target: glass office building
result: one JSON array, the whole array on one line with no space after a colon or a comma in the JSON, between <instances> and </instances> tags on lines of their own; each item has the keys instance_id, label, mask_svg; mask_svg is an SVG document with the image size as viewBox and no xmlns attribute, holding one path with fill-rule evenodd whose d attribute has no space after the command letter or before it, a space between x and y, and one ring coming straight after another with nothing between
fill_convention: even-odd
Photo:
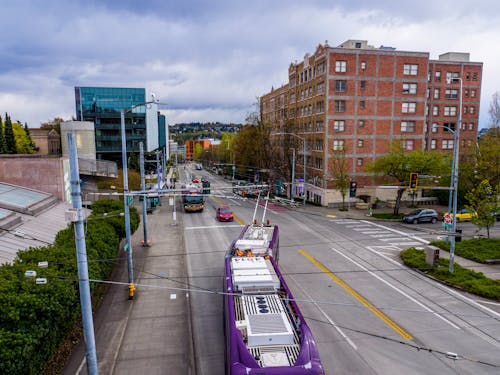
<instances>
[{"instance_id":1,"label":"glass office building","mask_svg":"<svg viewBox=\"0 0 500 375\"><path fill-rule=\"evenodd\" d=\"M98 87L75 87L76 118L80 121L91 121L95 124L96 159L121 161L121 119L120 114L122 110L126 110L125 121L127 152L139 153L139 143L143 142L145 151L153 151L165 144L165 140L160 140L160 134L165 132L159 128L159 124L165 126L164 116L160 115L156 104L145 106L140 104L147 101L145 88L120 88ZM137 107L130 111L133 106Z\"/></svg>"}]
</instances>

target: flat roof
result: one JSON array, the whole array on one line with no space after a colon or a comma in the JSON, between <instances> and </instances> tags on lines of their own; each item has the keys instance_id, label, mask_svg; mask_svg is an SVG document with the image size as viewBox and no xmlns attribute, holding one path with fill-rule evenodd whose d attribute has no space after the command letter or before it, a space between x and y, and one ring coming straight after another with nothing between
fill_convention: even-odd
<instances>
[{"instance_id":1,"label":"flat roof","mask_svg":"<svg viewBox=\"0 0 500 375\"><path fill-rule=\"evenodd\" d=\"M37 191L13 185L2 183L0 183L0 207L6 207L17 206L26 209L52 196L52 194Z\"/></svg>"}]
</instances>

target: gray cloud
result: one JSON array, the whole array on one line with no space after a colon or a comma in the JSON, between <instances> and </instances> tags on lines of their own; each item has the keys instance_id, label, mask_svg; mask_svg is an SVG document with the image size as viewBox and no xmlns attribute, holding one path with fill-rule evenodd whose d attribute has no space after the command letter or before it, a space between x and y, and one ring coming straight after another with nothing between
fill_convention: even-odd
<instances>
[{"instance_id":1,"label":"gray cloud","mask_svg":"<svg viewBox=\"0 0 500 375\"><path fill-rule=\"evenodd\" d=\"M168 104L169 123L182 121L210 121L225 121L242 122L255 103L257 97L286 82L289 62L302 59L305 53L312 53L318 44L328 40L332 46L351 38L366 39L374 46L390 45L402 50L428 51L434 59L441 53L452 51L470 52L472 60L484 62L481 122L485 127L488 119L487 111L491 95L500 88L500 54L494 47L500 34L499 5L494 1L477 1L472 7L469 1L378 1L360 0L333 2L329 0L305 1L224 1L204 0L174 1L150 0L144 3L131 0L102 1L94 0L64 2L52 0L23 0L3 4L0 47L3 52L0 61L0 113L6 111L34 127L54 116L69 118L74 115L74 86L92 86L145 87Z\"/></svg>"}]
</instances>

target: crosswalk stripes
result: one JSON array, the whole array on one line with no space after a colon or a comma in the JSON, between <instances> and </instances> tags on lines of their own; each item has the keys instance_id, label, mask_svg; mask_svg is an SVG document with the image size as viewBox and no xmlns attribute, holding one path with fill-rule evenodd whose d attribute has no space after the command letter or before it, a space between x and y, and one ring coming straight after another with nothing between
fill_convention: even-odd
<instances>
[{"instance_id":1,"label":"crosswalk stripes","mask_svg":"<svg viewBox=\"0 0 500 375\"><path fill-rule=\"evenodd\" d=\"M384 229L384 227L365 222L360 222L356 220L348 219L332 219L331 222L335 224L349 226L349 229L356 231L385 243L384 247L389 247L399 249L402 247L406 248L409 247L422 245L422 243L416 240L409 235L405 235L401 232L397 233L388 229Z\"/></svg>"}]
</instances>

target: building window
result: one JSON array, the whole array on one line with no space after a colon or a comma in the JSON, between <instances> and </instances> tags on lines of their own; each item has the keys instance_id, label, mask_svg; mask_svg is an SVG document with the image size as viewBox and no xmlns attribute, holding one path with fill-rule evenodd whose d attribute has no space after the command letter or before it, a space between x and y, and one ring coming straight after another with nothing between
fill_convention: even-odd
<instances>
[{"instance_id":1,"label":"building window","mask_svg":"<svg viewBox=\"0 0 500 375\"><path fill-rule=\"evenodd\" d=\"M360 128L363 128L365 123L364 120L359 120L359 122L358 123Z\"/></svg>"},{"instance_id":2,"label":"building window","mask_svg":"<svg viewBox=\"0 0 500 375\"><path fill-rule=\"evenodd\" d=\"M445 106L444 109L444 116L456 116L457 114L457 107L455 106Z\"/></svg>"},{"instance_id":3,"label":"building window","mask_svg":"<svg viewBox=\"0 0 500 375\"><path fill-rule=\"evenodd\" d=\"M316 70L317 75L321 74L325 72L325 62L322 62L317 65Z\"/></svg>"},{"instance_id":4,"label":"building window","mask_svg":"<svg viewBox=\"0 0 500 375\"><path fill-rule=\"evenodd\" d=\"M345 100L335 100L334 104L334 108L335 112L339 113L344 112L345 112L346 108L346 104Z\"/></svg>"},{"instance_id":5,"label":"building window","mask_svg":"<svg viewBox=\"0 0 500 375\"><path fill-rule=\"evenodd\" d=\"M455 130L456 124L454 123L444 123L443 126L443 132L454 132Z\"/></svg>"},{"instance_id":6,"label":"building window","mask_svg":"<svg viewBox=\"0 0 500 375\"><path fill-rule=\"evenodd\" d=\"M366 70L366 63L367 62L363 61L361 63L361 70L364 70L362 71Z\"/></svg>"},{"instance_id":7,"label":"building window","mask_svg":"<svg viewBox=\"0 0 500 375\"><path fill-rule=\"evenodd\" d=\"M401 124L401 132L415 132L415 130L416 126L415 121L402 121Z\"/></svg>"},{"instance_id":8,"label":"building window","mask_svg":"<svg viewBox=\"0 0 500 375\"><path fill-rule=\"evenodd\" d=\"M317 84L316 89L317 93L320 94L324 92L325 83L323 82L321 82Z\"/></svg>"},{"instance_id":9,"label":"building window","mask_svg":"<svg viewBox=\"0 0 500 375\"><path fill-rule=\"evenodd\" d=\"M344 150L345 142L344 140L334 140L333 145L334 152L335 151Z\"/></svg>"},{"instance_id":10,"label":"building window","mask_svg":"<svg viewBox=\"0 0 500 375\"><path fill-rule=\"evenodd\" d=\"M470 106L469 108L469 112L470 114L474 114L475 112L475 107L474 106Z\"/></svg>"},{"instance_id":11,"label":"building window","mask_svg":"<svg viewBox=\"0 0 500 375\"><path fill-rule=\"evenodd\" d=\"M415 113L416 111L416 103L412 102L403 102L402 105L402 113Z\"/></svg>"},{"instance_id":12,"label":"building window","mask_svg":"<svg viewBox=\"0 0 500 375\"><path fill-rule=\"evenodd\" d=\"M336 61L335 64L335 72L346 72L347 64L347 62L345 61Z\"/></svg>"},{"instance_id":13,"label":"building window","mask_svg":"<svg viewBox=\"0 0 500 375\"><path fill-rule=\"evenodd\" d=\"M324 102L322 101L320 101L316 103L316 113L320 113L324 112Z\"/></svg>"},{"instance_id":14,"label":"building window","mask_svg":"<svg viewBox=\"0 0 500 375\"><path fill-rule=\"evenodd\" d=\"M362 158L358 158L357 161L357 166L362 166L363 164L363 160Z\"/></svg>"},{"instance_id":15,"label":"building window","mask_svg":"<svg viewBox=\"0 0 500 375\"><path fill-rule=\"evenodd\" d=\"M447 82L454 83L455 83L457 78L460 78L460 76L459 72L447 72L446 74L446 78Z\"/></svg>"},{"instance_id":16,"label":"building window","mask_svg":"<svg viewBox=\"0 0 500 375\"><path fill-rule=\"evenodd\" d=\"M453 149L453 140L442 140L442 149Z\"/></svg>"},{"instance_id":17,"label":"building window","mask_svg":"<svg viewBox=\"0 0 500 375\"><path fill-rule=\"evenodd\" d=\"M473 80L476 81L478 80L478 74L479 73L475 72L473 74Z\"/></svg>"},{"instance_id":18,"label":"building window","mask_svg":"<svg viewBox=\"0 0 500 375\"><path fill-rule=\"evenodd\" d=\"M295 102L296 97L295 93L292 93L290 96L290 102Z\"/></svg>"},{"instance_id":19,"label":"building window","mask_svg":"<svg viewBox=\"0 0 500 375\"><path fill-rule=\"evenodd\" d=\"M414 149L414 140L402 140L401 144L404 150L410 151Z\"/></svg>"},{"instance_id":20,"label":"building window","mask_svg":"<svg viewBox=\"0 0 500 375\"><path fill-rule=\"evenodd\" d=\"M360 81L360 87L361 89L365 89L366 85L366 81L365 80L361 80L363 81Z\"/></svg>"},{"instance_id":21,"label":"building window","mask_svg":"<svg viewBox=\"0 0 500 375\"><path fill-rule=\"evenodd\" d=\"M416 94L417 92L417 84L415 83L403 83L403 94Z\"/></svg>"},{"instance_id":22,"label":"building window","mask_svg":"<svg viewBox=\"0 0 500 375\"><path fill-rule=\"evenodd\" d=\"M471 96L472 98L476 97L476 91L477 90L473 89L471 91Z\"/></svg>"},{"instance_id":23,"label":"building window","mask_svg":"<svg viewBox=\"0 0 500 375\"><path fill-rule=\"evenodd\" d=\"M315 150L319 151L323 150L323 141L321 140L316 140L315 143Z\"/></svg>"},{"instance_id":24,"label":"building window","mask_svg":"<svg viewBox=\"0 0 500 375\"><path fill-rule=\"evenodd\" d=\"M474 125L475 124L471 123L469 125L469 130L474 130Z\"/></svg>"},{"instance_id":25,"label":"building window","mask_svg":"<svg viewBox=\"0 0 500 375\"><path fill-rule=\"evenodd\" d=\"M418 65L416 64L404 64L403 73L403 74L408 75L417 75L418 73Z\"/></svg>"},{"instance_id":26,"label":"building window","mask_svg":"<svg viewBox=\"0 0 500 375\"><path fill-rule=\"evenodd\" d=\"M361 148L364 146L364 140L360 139L359 141L358 139L358 147Z\"/></svg>"},{"instance_id":27,"label":"building window","mask_svg":"<svg viewBox=\"0 0 500 375\"><path fill-rule=\"evenodd\" d=\"M466 75L466 80L468 80L468 82L471 78L470 72L467 72Z\"/></svg>"},{"instance_id":28,"label":"building window","mask_svg":"<svg viewBox=\"0 0 500 375\"><path fill-rule=\"evenodd\" d=\"M431 149L436 149L437 143L436 139L432 139L431 142Z\"/></svg>"},{"instance_id":29,"label":"building window","mask_svg":"<svg viewBox=\"0 0 500 375\"><path fill-rule=\"evenodd\" d=\"M338 92L345 92L346 90L346 81L344 80L336 80L335 83L335 91Z\"/></svg>"},{"instance_id":30,"label":"building window","mask_svg":"<svg viewBox=\"0 0 500 375\"><path fill-rule=\"evenodd\" d=\"M324 131L324 125L323 121L316 121L316 132L320 132Z\"/></svg>"},{"instance_id":31,"label":"building window","mask_svg":"<svg viewBox=\"0 0 500 375\"><path fill-rule=\"evenodd\" d=\"M468 109L468 107L467 106L463 106L463 113L466 114Z\"/></svg>"},{"instance_id":32,"label":"building window","mask_svg":"<svg viewBox=\"0 0 500 375\"><path fill-rule=\"evenodd\" d=\"M439 99L440 95L440 90L438 89L434 89L434 96L433 94L434 99Z\"/></svg>"},{"instance_id":33,"label":"building window","mask_svg":"<svg viewBox=\"0 0 500 375\"><path fill-rule=\"evenodd\" d=\"M436 133L438 129L438 125L437 123L433 123L432 126L432 133Z\"/></svg>"},{"instance_id":34,"label":"building window","mask_svg":"<svg viewBox=\"0 0 500 375\"><path fill-rule=\"evenodd\" d=\"M446 89L446 96L445 94L446 99L457 99L458 97L458 90L454 89Z\"/></svg>"},{"instance_id":35,"label":"building window","mask_svg":"<svg viewBox=\"0 0 500 375\"><path fill-rule=\"evenodd\" d=\"M436 82L440 82L441 80L441 71L436 71L435 74L435 80Z\"/></svg>"},{"instance_id":36,"label":"building window","mask_svg":"<svg viewBox=\"0 0 500 375\"><path fill-rule=\"evenodd\" d=\"M320 158L316 158L314 159L315 161L315 168L318 169L322 169L322 159Z\"/></svg>"},{"instance_id":37,"label":"building window","mask_svg":"<svg viewBox=\"0 0 500 375\"><path fill-rule=\"evenodd\" d=\"M335 120L334 123L334 130L338 132L343 132L345 129L345 121L343 120Z\"/></svg>"},{"instance_id":38,"label":"building window","mask_svg":"<svg viewBox=\"0 0 500 375\"><path fill-rule=\"evenodd\" d=\"M358 103L360 103L360 108L364 109L366 107L366 103L365 100L362 100Z\"/></svg>"}]
</instances>

